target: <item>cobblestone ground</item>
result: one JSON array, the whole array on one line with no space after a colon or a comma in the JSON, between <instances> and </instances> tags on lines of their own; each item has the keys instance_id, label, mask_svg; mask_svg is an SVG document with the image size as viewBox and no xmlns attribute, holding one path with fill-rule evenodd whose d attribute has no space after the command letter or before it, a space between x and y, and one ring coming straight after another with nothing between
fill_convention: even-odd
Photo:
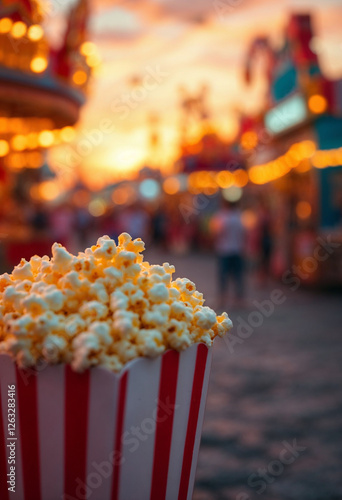
<instances>
[{"instance_id":1,"label":"cobblestone ground","mask_svg":"<svg viewBox=\"0 0 342 500\"><path fill-rule=\"evenodd\" d=\"M236 328L232 333L236 335L241 319L254 323L252 312L258 310L252 300L262 301L268 299L275 288L282 290L283 303L274 307L274 312L267 317L263 316L262 324L249 331L249 337L234 345L220 340L215 341L213 364L193 500L342 500L342 294L306 290L301 286L296 292L284 285L275 283L262 290L249 286L249 304L243 308L227 308ZM152 263L167 260L176 265L177 275L186 276L195 281L199 290L205 293L208 305L215 307L215 261L207 256L176 257L162 258L157 254L146 256Z\"/></svg>"}]
</instances>

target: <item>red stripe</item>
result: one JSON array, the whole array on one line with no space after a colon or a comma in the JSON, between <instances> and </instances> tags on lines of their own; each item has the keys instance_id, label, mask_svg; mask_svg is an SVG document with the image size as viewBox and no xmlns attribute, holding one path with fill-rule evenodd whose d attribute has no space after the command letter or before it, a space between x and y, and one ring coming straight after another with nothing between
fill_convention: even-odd
<instances>
[{"instance_id":1,"label":"red stripe","mask_svg":"<svg viewBox=\"0 0 342 500\"><path fill-rule=\"evenodd\" d=\"M114 465L113 468L113 476L112 493L111 500L118 500L119 496L120 469L122 458L122 440L124 421L124 417L126 401L127 386L128 380L128 371L126 371L120 379L118 399L118 406L116 423L115 442L113 456Z\"/></svg>"},{"instance_id":2,"label":"red stripe","mask_svg":"<svg viewBox=\"0 0 342 500\"><path fill-rule=\"evenodd\" d=\"M22 456L24 494L25 500L41 500L40 477L40 458L39 445L38 422L38 405L37 382L37 376L31 369L30 371L20 370L16 367L17 392L18 398L19 426L19 431L17 434L18 439L17 443L20 443Z\"/></svg>"},{"instance_id":3,"label":"red stripe","mask_svg":"<svg viewBox=\"0 0 342 500\"><path fill-rule=\"evenodd\" d=\"M184 451L180 486L178 500L186 500L188 492L193 452L196 434L198 418L201 400L203 383L206 366L206 361L208 353L208 348L203 344L199 344L197 353L195 369L190 408L187 431Z\"/></svg>"},{"instance_id":4,"label":"red stripe","mask_svg":"<svg viewBox=\"0 0 342 500\"><path fill-rule=\"evenodd\" d=\"M1 397L1 385L0 388L0 496L1 500L8 500L9 496L7 481L7 476L6 449L6 442L7 432L5 437L5 431L2 412Z\"/></svg>"},{"instance_id":5,"label":"red stripe","mask_svg":"<svg viewBox=\"0 0 342 500\"><path fill-rule=\"evenodd\" d=\"M154 452L154 460L152 480L152 487L150 500L161 500L165 498L167 485L169 463L174 412L174 407L176 399L176 393L178 372L179 360L179 353L175 351L169 351L164 355L162 359L161 376L159 390L158 410L156 422L157 422Z\"/></svg>"},{"instance_id":6,"label":"red stripe","mask_svg":"<svg viewBox=\"0 0 342 500\"><path fill-rule=\"evenodd\" d=\"M89 370L81 374L74 372L68 364L65 369L65 436L64 481L64 494L79 498L85 498L85 490L87 466L87 445L88 423L88 413L90 385L90 374Z\"/></svg>"}]
</instances>

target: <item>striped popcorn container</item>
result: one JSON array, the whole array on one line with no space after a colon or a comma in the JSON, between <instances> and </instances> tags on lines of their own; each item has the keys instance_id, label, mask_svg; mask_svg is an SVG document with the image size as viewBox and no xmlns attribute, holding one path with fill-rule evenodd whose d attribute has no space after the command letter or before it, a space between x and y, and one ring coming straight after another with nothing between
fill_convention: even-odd
<instances>
[{"instance_id":1,"label":"striped popcorn container","mask_svg":"<svg viewBox=\"0 0 342 500\"><path fill-rule=\"evenodd\" d=\"M212 349L203 344L195 344L181 353L171 350L156 359L139 358L130 362L119 375L97 367L80 374L73 372L68 365L40 366L34 370L19 370L7 355L0 355L0 500L190 500L192 495L208 386Z\"/></svg>"}]
</instances>

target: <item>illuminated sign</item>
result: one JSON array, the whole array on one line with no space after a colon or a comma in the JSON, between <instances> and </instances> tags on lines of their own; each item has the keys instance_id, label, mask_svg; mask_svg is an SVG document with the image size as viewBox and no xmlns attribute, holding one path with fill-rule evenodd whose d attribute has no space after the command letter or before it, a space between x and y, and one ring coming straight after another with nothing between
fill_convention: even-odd
<instances>
[{"instance_id":1,"label":"illuminated sign","mask_svg":"<svg viewBox=\"0 0 342 500\"><path fill-rule=\"evenodd\" d=\"M275 107L268 111L265 115L265 124L266 128L271 134L276 135L284 132L306 121L308 117L308 114L306 102L303 96L297 94L283 101Z\"/></svg>"}]
</instances>

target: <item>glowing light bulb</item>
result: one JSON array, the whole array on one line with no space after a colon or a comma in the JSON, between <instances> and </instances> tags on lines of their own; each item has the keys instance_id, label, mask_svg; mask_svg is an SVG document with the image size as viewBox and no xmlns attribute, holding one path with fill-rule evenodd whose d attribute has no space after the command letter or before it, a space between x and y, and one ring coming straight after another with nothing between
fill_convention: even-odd
<instances>
[{"instance_id":1,"label":"glowing light bulb","mask_svg":"<svg viewBox=\"0 0 342 500\"><path fill-rule=\"evenodd\" d=\"M308 101L308 106L310 111L315 114L321 114L325 112L327 108L327 100L324 96L317 94L312 96L311 96Z\"/></svg>"},{"instance_id":2,"label":"glowing light bulb","mask_svg":"<svg viewBox=\"0 0 342 500\"><path fill-rule=\"evenodd\" d=\"M29 27L28 32L28 38L32 41L38 41L42 39L44 34L43 28L39 25L33 25Z\"/></svg>"},{"instance_id":3,"label":"glowing light bulb","mask_svg":"<svg viewBox=\"0 0 342 500\"><path fill-rule=\"evenodd\" d=\"M10 32L13 24L11 19L7 18L2 18L0 21L0 33L5 34Z\"/></svg>"},{"instance_id":4,"label":"glowing light bulb","mask_svg":"<svg viewBox=\"0 0 342 500\"><path fill-rule=\"evenodd\" d=\"M79 70L73 74L73 82L77 85L81 86L82 85L86 82L87 78L86 72Z\"/></svg>"},{"instance_id":5,"label":"glowing light bulb","mask_svg":"<svg viewBox=\"0 0 342 500\"><path fill-rule=\"evenodd\" d=\"M8 154L9 150L9 146L7 141L5 140L0 140L0 157L2 157Z\"/></svg>"},{"instance_id":6,"label":"glowing light bulb","mask_svg":"<svg viewBox=\"0 0 342 500\"><path fill-rule=\"evenodd\" d=\"M163 189L166 194L173 195L180 191L180 181L176 178L178 177L168 177L163 183Z\"/></svg>"},{"instance_id":7,"label":"glowing light bulb","mask_svg":"<svg viewBox=\"0 0 342 500\"><path fill-rule=\"evenodd\" d=\"M27 25L20 21L14 23L11 30L11 34L13 37L14 38L20 38L24 36L27 30Z\"/></svg>"},{"instance_id":8,"label":"glowing light bulb","mask_svg":"<svg viewBox=\"0 0 342 500\"><path fill-rule=\"evenodd\" d=\"M83 43L80 48L80 51L83 55L88 56L94 55L96 52L96 45L93 43L89 41L87 41Z\"/></svg>"},{"instance_id":9,"label":"glowing light bulb","mask_svg":"<svg viewBox=\"0 0 342 500\"><path fill-rule=\"evenodd\" d=\"M47 130L40 132L38 139L39 144L43 147L47 147L51 146L54 142L54 136L53 132Z\"/></svg>"},{"instance_id":10,"label":"glowing light bulb","mask_svg":"<svg viewBox=\"0 0 342 500\"><path fill-rule=\"evenodd\" d=\"M38 56L31 60L30 66L31 70L36 73L40 73L44 71L47 67L48 63L47 59L41 56Z\"/></svg>"}]
</instances>

